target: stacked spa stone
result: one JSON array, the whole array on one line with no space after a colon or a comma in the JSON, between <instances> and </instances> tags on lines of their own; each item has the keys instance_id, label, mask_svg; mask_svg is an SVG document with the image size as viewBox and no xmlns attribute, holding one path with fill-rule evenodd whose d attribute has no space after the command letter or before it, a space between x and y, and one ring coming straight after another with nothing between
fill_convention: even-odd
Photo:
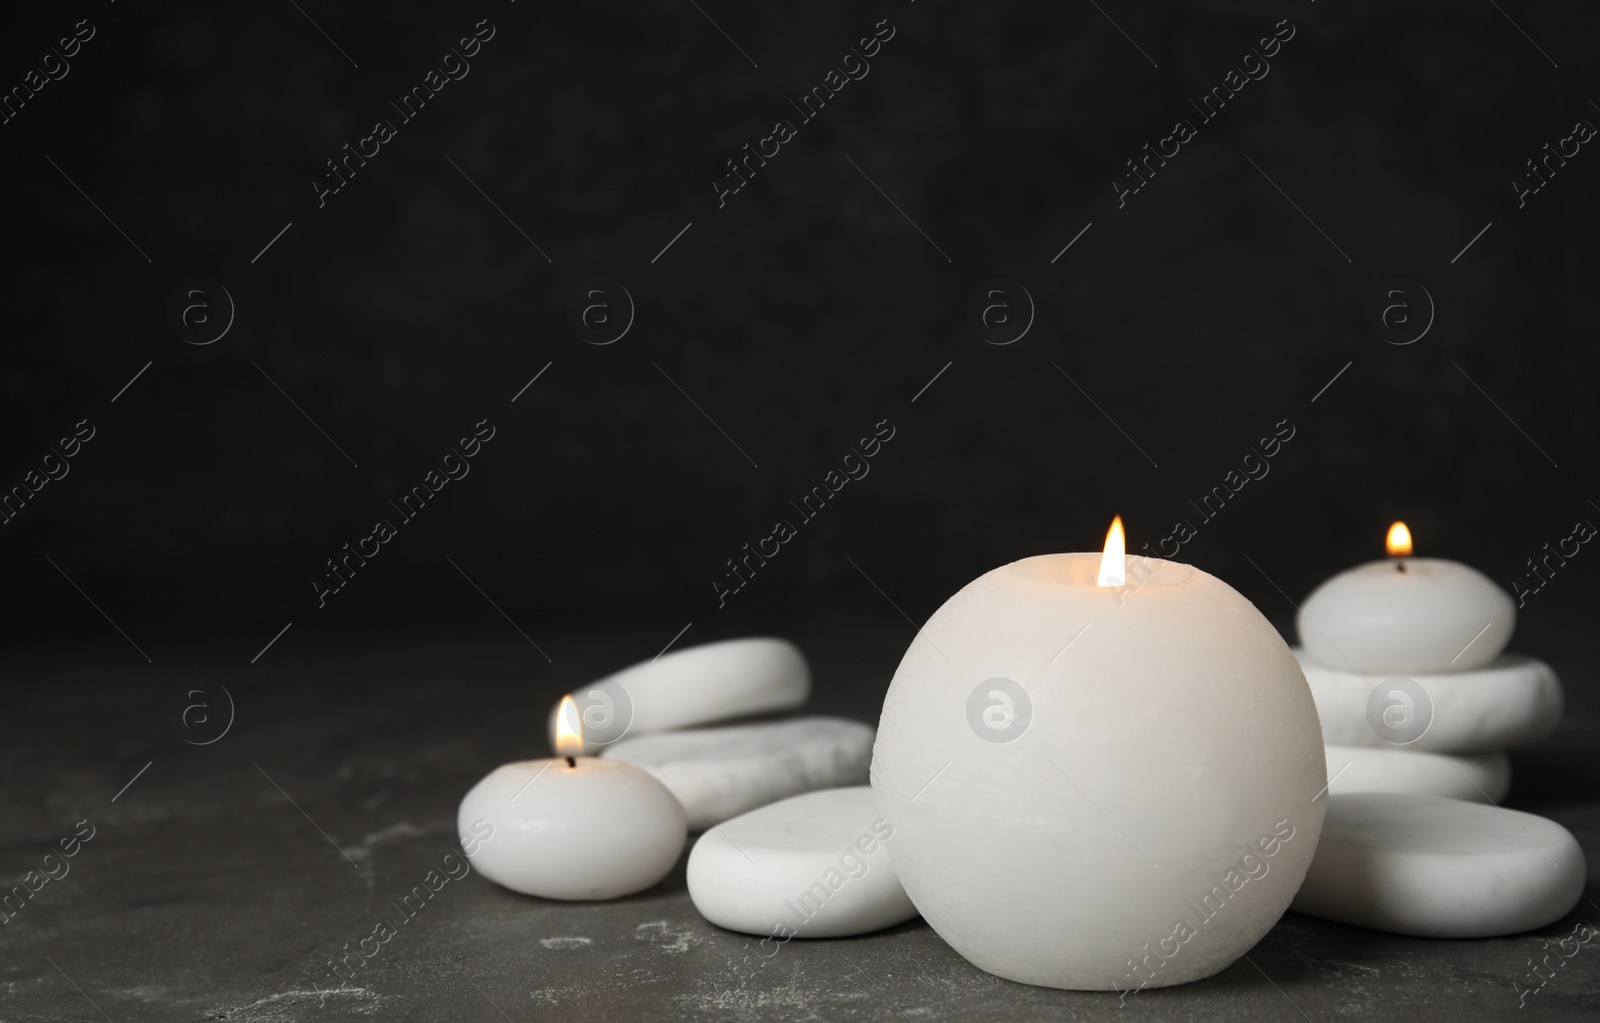
<instances>
[{"instance_id":1,"label":"stacked spa stone","mask_svg":"<svg viewBox=\"0 0 1600 1023\"><path fill-rule=\"evenodd\" d=\"M1575 907L1586 874L1582 851L1569 831L1551 820L1498 806L1512 783L1505 749L1549 734L1562 715L1562 690L1551 667L1532 657L1504 653L1516 621L1511 598L1478 572L1452 562L1409 560L1363 566L1329 580L1306 600L1296 623L1301 645L1295 652L1313 692L1324 735L1329 782L1327 813L1316 856L1292 908L1310 915L1402 934L1432 937L1483 937L1520 932L1556 921ZM1388 573L1408 571L1418 576L1436 570L1450 574L1448 589L1421 585L1397 603Z\"/></svg>"},{"instance_id":2,"label":"stacked spa stone","mask_svg":"<svg viewBox=\"0 0 1600 1023\"><path fill-rule=\"evenodd\" d=\"M688 867L689 892L699 911L718 926L781 940L865 933L917 916L887 860L892 828L877 813L867 780L876 730L857 721L821 716L770 717L799 708L810 694L810 670L802 653L792 643L776 638L749 638L702 645L661 656L574 691L586 754L631 764L653 775L681 805L691 831L704 832L691 851ZM557 717L553 709L549 728L555 745Z\"/></svg>"},{"instance_id":3,"label":"stacked spa stone","mask_svg":"<svg viewBox=\"0 0 1600 1023\"><path fill-rule=\"evenodd\" d=\"M1419 622L1407 621L1385 607L1363 602L1348 573L1328 581L1308 598L1296 623L1301 645L1294 651L1309 682L1321 718L1331 793L1392 792L1439 796L1483 802L1500 802L1511 788L1510 764L1503 750L1547 735L1558 724L1564 701L1554 670L1536 658L1504 652L1516 624L1513 600L1485 577L1463 566L1454 566L1462 580L1471 580L1471 596L1456 591L1461 602L1476 610L1443 628L1426 627L1438 618L1418 613Z\"/></svg>"}]
</instances>

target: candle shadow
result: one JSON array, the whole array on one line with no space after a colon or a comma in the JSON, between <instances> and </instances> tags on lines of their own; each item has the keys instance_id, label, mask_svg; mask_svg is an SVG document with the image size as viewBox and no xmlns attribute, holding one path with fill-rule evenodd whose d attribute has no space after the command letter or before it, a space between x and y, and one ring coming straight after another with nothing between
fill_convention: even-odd
<instances>
[{"instance_id":1,"label":"candle shadow","mask_svg":"<svg viewBox=\"0 0 1600 1023\"><path fill-rule=\"evenodd\" d=\"M1263 939L1223 972L1190 984L1143 989L1130 999L1181 1005L1197 993L1215 996L1260 996L1272 1001L1283 999L1299 1008L1309 1008L1323 998L1334 979L1364 988L1403 960L1464 961L1490 964L1487 969L1504 971L1505 982L1521 977L1522 963L1530 951L1569 937L1584 924L1600 927L1600 883L1590 882L1572 913L1544 927L1505 936L1464 939L1428 939L1394 934L1287 912ZM1282 1018L1297 1018L1292 1010Z\"/></svg>"},{"instance_id":2,"label":"candle shadow","mask_svg":"<svg viewBox=\"0 0 1600 1023\"><path fill-rule=\"evenodd\" d=\"M635 893L604 902L622 904L656 901L665 897L681 895L686 896L688 892L686 874L688 851L697 835L691 837L684 851L673 868L663 879L653 886Z\"/></svg>"},{"instance_id":3,"label":"candle shadow","mask_svg":"<svg viewBox=\"0 0 1600 1023\"><path fill-rule=\"evenodd\" d=\"M1326 985L1330 970L1342 974L1375 975L1411 948L1414 952L1416 939L1288 912L1259 943L1223 972L1190 985L1142 992L1141 997L1191 988L1219 993L1265 992L1275 998L1280 995L1298 1003Z\"/></svg>"},{"instance_id":4,"label":"candle shadow","mask_svg":"<svg viewBox=\"0 0 1600 1023\"><path fill-rule=\"evenodd\" d=\"M659 881L654 885L638 892L612 899L577 902L572 904L594 904L598 903L626 905L632 903L656 901L665 897L681 895L686 896L688 892L686 871L689 854L694 844L700 838L700 833L692 833L687 836L682 850L672 869Z\"/></svg>"},{"instance_id":5,"label":"candle shadow","mask_svg":"<svg viewBox=\"0 0 1600 1023\"><path fill-rule=\"evenodd\" d=\"M1600 881L1590 880L1586 884L1575 907L1561 919L1543 927L1525 932L1515 936L1548 939L1560 938L1571 934L1575 928L1585 924L1600 929Z\"/></svg>"}]
</instances>

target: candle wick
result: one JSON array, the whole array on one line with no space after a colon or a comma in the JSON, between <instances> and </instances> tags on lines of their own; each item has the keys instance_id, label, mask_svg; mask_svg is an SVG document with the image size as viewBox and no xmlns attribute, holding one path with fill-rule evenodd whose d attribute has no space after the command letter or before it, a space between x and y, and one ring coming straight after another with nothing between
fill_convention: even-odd
<instances>
[{"instance_id":1,"label":"candle wick","mask_svg":"<svg viewBox=\"0 0 1600 1023\"><path fill-rule=\"evenodd\" d=\"M1406 571L1405 563L1403 559L1397 559L1396 565L1398 572L1403 573Z\"/></svg>"},{"instance_id":2,"label":"candle wick","mask_svg":"<svg viewBox=\"0 0 1600 1023\"><path fill-rule=\"evenodd\" d=\"M575 758L572 756L568 756L565 758L569 768L576 768Z\"/></svg>"}]
</instances>

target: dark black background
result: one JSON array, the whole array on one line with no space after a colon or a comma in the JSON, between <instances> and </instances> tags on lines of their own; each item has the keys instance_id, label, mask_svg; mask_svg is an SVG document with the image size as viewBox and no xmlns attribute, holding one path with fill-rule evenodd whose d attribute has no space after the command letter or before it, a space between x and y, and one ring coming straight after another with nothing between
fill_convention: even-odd
<instances>
[{"instance_id":1,"label":"dark black background","mask_svg":"<svg viewBox=\"0 0 1600 1023\"><path fill-rule=\"evenodd\" d=\"M1124 515L1134 550L1161 537L1281 419L1296 437L1178 556L1232 582L1281 625L1319 579L1380 552L1390 519L1410 521L1421 552L1473 563L1508 588L1581 517L1597 522L1595 383L1600 156L1587 147L1520 210L1510 183L1579 119L1600 120L1593 66L1600 12L1586 4L1342 0L1165 4L879 2L870 4L514 3L143 3L128 0L11 11L0 52L6 89L82 17L97 34L0 132L7 310L0 388L0 487L11 488L72 423L89 418L97 436L1 533L5 642L128 648L63 573L154 659L181 643L236 642L241 663L291 620L285 645L360 632L509 627L463 571L526 633L581 622L693 621L684 643L813 620L920 621L971 577L1036 552L1097 549L1112 514ZM710 184L746 141L753 144L881 18L896 27L864 80L851 83L722 209ZM496 438L322 609L310 581L480 419ZM881 419L898 431L879 457L722 609L712 583ZM485 17L496 36L324 209L311 181ZM1297 30L1274 59L1150 184L1119 210L1112 182L1285 17ZM603 348L574 337L564 311L575 284L597 274L625 283L639 310L626 338ZM165 321L168 293L195 275L223 282L239 307L229 335L204 348L179 341ZM996 275L1023 282L1039 307L1036 324L1017 344L984 344L964 319L969 291ZM1438 304L1433 330L1413 345L1386 345L1367 327L1366 300L1380 280L1417 279ZM1524 623L1580 606L1598 571L1585 552L1528 602ZM343 450L328 441L260 372L265 370Z\"/></svg>"}]
</instances>

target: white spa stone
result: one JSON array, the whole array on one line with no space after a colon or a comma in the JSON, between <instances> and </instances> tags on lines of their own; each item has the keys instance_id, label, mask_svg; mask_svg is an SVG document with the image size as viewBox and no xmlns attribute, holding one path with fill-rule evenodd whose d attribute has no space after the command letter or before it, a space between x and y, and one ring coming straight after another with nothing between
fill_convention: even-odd
<instances>
[{"instance_id":1,"label":"white spa stone","mask_svg":"<svg viewBox=\"0 0 1600 1023\"><path fill-rule=\"evenodd\" d=\"M1564 702L1561 686L1553 670L1541 660L1507 653L1485 668L1439 674L1388 672L1357 673L1328 668L1298 648L1295 652L1315 699L1326 743L1375 746L1394 746L1385 736L1382 714L1389 707L1394 722L1413 716L1427 727L1418 738L1403 744L1406 749L1461 753L1486 752L1503 749L1542 737L1554 729L1561 716Z\"/></svg>"},{"instance_id":2,"label":"white spa stone","mask_svg":"<svg viewBox=\"0 0 1600 1023\"><path fill-rule=\"evenodd\" d=\"M1380 748L1364 746L1327 744L1325 748L1331 795L1361 792L1384 792L1429 795L1480 802L1501 801L1509 790L1511 782L1510 762L1502 752L1458 755L1418 751L1403 747Z\"/></svg>"},{"instance_id":3,"label":"white spa stone","mask_svg":"<svg viewBox=\"0 0 1600 1023\"><path fill-rule=\"evenodd\" d=\"M458 812L458 831L464 844L476 843L470 862L489 880L523 894L566 900L610 899L646 889L660 881L676 863L686 839L685 817L678 803L656 779L628 764L580 756L571 767L564 758L524 761L503 765L477 783L463 799Z\"/></svg>"},{"instance_id":4,"label":"white spa stone","mask_svg":"<svg viewBox=\"0 0 1600 1023\"><path fill-rule=\"evenodd\" d=\"M641 662L571 693L579 708L585 740L584 752L592 754L623 736L666 731L799 707L810 693L810 671L804 656L792 643L778 638L758 637L716 642L669 653L651 662ZM553 747L556 741L556 702L549 719L549 736Z\"/></svg>"},{"instance_id":5,"label":"white spa stone","mask_svg":"<svg viewBox=\"0 0 1600 1023\"><path fill-rule=\"evenodd\" d=\"M881 811L894 827L895 872L925 920L957 952L984 970L1014 981L1058 988L1111 991L1186 983L1224 971L1271 929L1294 896L1317 844L1324 806L1325 760L1312 696L1285 642L1249 601L1222 581L1189 564L1127 556L1124 586L1098 586L1101 553L1067 553L1029 558L989 571L944 602L911 642L886 694L870 773ZM1204 913L1208 896L1221 908Z\"/></svg>"},{"instance_id":6,"label":"white spa stone","mask_svg":"<svg viewBox=\"0 0 1600 1023\"><path fill-rule=\"evenodd\" d=\"M889 864L894 832L890 823L879 815L872 789L859 786L811 792L773 803L726 822L702 836L691 850L687 870L688 890L697 909L713 924L732 930L783 940L789 937L821 938L867 933L912 919L918 914Z\"/></svg>"},{"instance_id":7,"label":"white spa stone","mask_svg":"<svg viewBox=\"0 0 1600 1023\"><path fill-rule=\"evenodd\" d=\"M1317 852L1291 909L1305 914L1393 933L1431 938L1475 938L1514 934L1543 926L1562 918L1579 902L1585 881L1585 855L1573 835L1558 823L1529 813L1438 797L1385 793L1357 793L1330 797Z\"/></svg>"},{"instance_id":8,"label":"white spa stone","mask_svg":"<svg viewBox=\"0 0 1600 1023\"><path fill-rule=\"evenodd\" d=\"M876 730L860 722L830 717L805 717L770 723L690 730L626 737L605 748L602 758L630 763L660 779L683 807L691 831L700 831L775 801L813 790L866 784Z\"/></svg>"},{"instance_id":9,"label":"white spa stone","mask_svg":"<svg viewBox=\"0 0 1600 1023\"><path fill-rule=\"evenodd\" d=\"M1303 603L1296 624L1301 644L1311 658L1325 665L1349 671L1389 672L1396 674L1469 670L1489 664L1507 647L1516 623L1516 609L1511 596L1475 568L1444 559L1402 557L1366 563L1337 574L1320 585Z\"/></svg>"}]
</instances>

